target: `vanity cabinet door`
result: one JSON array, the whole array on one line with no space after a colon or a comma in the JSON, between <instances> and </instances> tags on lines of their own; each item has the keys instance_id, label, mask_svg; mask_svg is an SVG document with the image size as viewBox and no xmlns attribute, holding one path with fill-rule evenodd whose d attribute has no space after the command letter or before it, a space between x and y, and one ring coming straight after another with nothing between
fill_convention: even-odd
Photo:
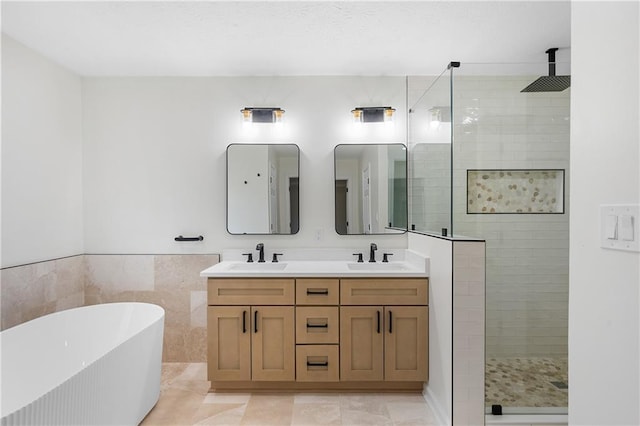
<instances>
[{"instance_id":1,"label":"vanity cabinet door","mask_svg":"<svg viewBox=\"0 0 640 426\"><path fill-rule=\"evenodd\" d=\"M251 310L252 370L252 379L256 381L295 381L295 340L294 307L290 306L285 307L275 306L253 306Z\"/></svg>"},{"instance_id":2,"label":"vanity cabinet door","mask_svg":"<svg viewBox=\"0 0 640 426\"><path fill-rule=\"evenodd\" d=\"M208 340L208 380L213 381L246 381L251 380L251 351L250 308L246 306L209 306L207 313L209 339Z\"/></svg>"},{"instance_id":3,"label":"vanity cabinet door","mask_svg":"<svg viewBox=\"0 0 640 426\"><path fill-rule=\"evenodd\" d=\"M383 307L367 306L365 307L340 307L340 380L345 381L383 381Z\"/></svg>"},{"instance_id":4,"label":"vanity cabinet door","mask_svg":"<svg viewBox=\"0 0 640 426\"><path fill-rule=\"evenodd\" d=\"M384 357L385 371L384 375L386 381L427 381L428 349L428 307L424 306L409 307L405 306L385 306L384 311Z\"/></svg>"}]
</instances>

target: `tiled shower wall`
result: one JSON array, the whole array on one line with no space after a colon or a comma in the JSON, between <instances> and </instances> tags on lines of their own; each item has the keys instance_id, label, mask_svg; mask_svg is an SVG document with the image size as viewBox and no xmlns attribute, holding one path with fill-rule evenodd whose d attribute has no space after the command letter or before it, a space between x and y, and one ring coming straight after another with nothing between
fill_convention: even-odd
<instances>
[{"instance_id":1,"label":"tiled shower wall","mask_svg":"<svg viewBox=\"0 0 640 426\"><path fill-rule=\"evenodd\" d=\"M199 272L220 261L218 255L80 255L72 257L5 269L1 270L2 330L46 314L70 308L100 303L130 301L154 303L165 308L165 325L163 361L194 362L206 362L206 279L199 276Z\"/></svg>"},{"instance_id":2,"label":"tiled shower wall","mask_svg":"<svg viewBox=\"0 0 640 426\"><path fill-rule=\"evenodd\" d=\"M513 356L567 356L569 221L568 209L569 125L570 91L524 94L519 91L538 76L460 77L455 79L454 112L455 118L454 139L454 233L486 239L487 278L486 283L486 348L488 357ZM565 169L565 214L466 214L467 169Z\"/></svg>"},{"instance_id":3,"label":"tiled shower wall","mask_svg":"<svg viewBox=\"0 0 640 426\"><path fill-rule=\"evenodd\" d=\"M569 207L569 125L570 89L554 93L519 93L522 89L538 76L487 76L473 77L461 75L454 78L453 210L453 231L455 235L486 239L487 279L486 328L488 357L515 356L567 356ZM468 169L565 169L564 206L564 214L467 214L467 173ZM438 233L449 224L449 143L417 143L411 150L412 221L417 230ZM422 102L427 104L431 95L429 91ZM434 98L442 97L441 90L433 94ZM412 126L424 125L416 121Z\"/></svg>"}]
</instances>

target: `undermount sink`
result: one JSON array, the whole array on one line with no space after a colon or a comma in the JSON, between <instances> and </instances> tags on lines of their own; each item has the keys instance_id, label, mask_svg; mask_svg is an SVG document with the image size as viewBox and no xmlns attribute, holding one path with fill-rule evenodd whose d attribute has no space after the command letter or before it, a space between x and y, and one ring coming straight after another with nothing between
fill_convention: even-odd
<instances>
[{"instance_id":1,"label":"undermount sink","mask_svg":"<svg viewBox=\"0 0 640 426\"><path fill-rule=\"evenodd\" d=\"M264 263L254 262L252 263L238 263L233 265L229 268L230 270L243 271L280 271L285 269L288 263Z\"/></svg>"},{"instance_id":2,"label":"undermount sink","mask_svg":"<svg viewBox=\"0 0 640 426\"><path fill-rule=\"evenodd\" d=\"M409 269L402 263L394 263L370 262L372 263L367 262L365 263L349 263L347 267L351 270L368 271L400 271Z\"/></svg>"}]
</instances>

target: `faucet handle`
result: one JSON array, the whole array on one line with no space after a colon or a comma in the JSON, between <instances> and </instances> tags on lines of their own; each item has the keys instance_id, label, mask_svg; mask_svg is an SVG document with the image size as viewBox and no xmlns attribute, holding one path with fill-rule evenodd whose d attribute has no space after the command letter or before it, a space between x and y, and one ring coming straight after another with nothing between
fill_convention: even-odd
<instances>
[{"instance_id":1,"label":"faucet handle","mask_svg":"<svg viewBox=\"0 0 640 426\"><path fill-rule=\"evenodd\" d=\"M272 263L277 263L278 261L277 255L278 256L284 255L281 253L273 253Z\"/></svg>"},{"instance_id":2,"label":"faucet handle","mask_svg":"<svg viewBox=\"0 0 640 426\"><path fill-rule=\"evenodd\" d=\"M363 263L363 254L361 253L353 253L354 256L358 256L358 258L357 262L359 263Z\"/></svg>"},{"instance_id":3,"label":"faucet handle","mask_svg":"<svg viewBox=\"0 0 640 426\"><path fill-rule=\"evenodd\" d=\"M383 258L382 262L387 263L388 263L389 259L388 261L388 256L392 256L394 254L390 253L383 253Z\"/></svg>"},{"instance_id":4,"label":"faucet handle","mask_svg":"<svg viewBox=\"0 0 640 426\"><path fill-rule=\"evenodd\" d=\"M247 263L252 263L253 261L252 253L243 253L242 255L248 256L247 261Z\"/></svg>"}]
</instances>

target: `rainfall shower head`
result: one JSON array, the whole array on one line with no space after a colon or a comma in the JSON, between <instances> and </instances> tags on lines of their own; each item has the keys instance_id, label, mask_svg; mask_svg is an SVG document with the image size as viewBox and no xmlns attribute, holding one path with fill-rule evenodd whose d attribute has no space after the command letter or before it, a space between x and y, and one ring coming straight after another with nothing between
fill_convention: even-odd
<instances>
[{"instance_id":1,"label":"rainfall shower head","mask_svg":"<svg viewBox=\"0 0 640 426\"><path fill-rule=\"evenodd\" d=\"M549 58L549 75L540 77L521 91L522 92L557 92L562 91L569 87L571 83L571 75L559 76L555 75L556 70L555 53L559 48L550 48L544 53L547 53Z\"/></svg>"}]
</instances>

